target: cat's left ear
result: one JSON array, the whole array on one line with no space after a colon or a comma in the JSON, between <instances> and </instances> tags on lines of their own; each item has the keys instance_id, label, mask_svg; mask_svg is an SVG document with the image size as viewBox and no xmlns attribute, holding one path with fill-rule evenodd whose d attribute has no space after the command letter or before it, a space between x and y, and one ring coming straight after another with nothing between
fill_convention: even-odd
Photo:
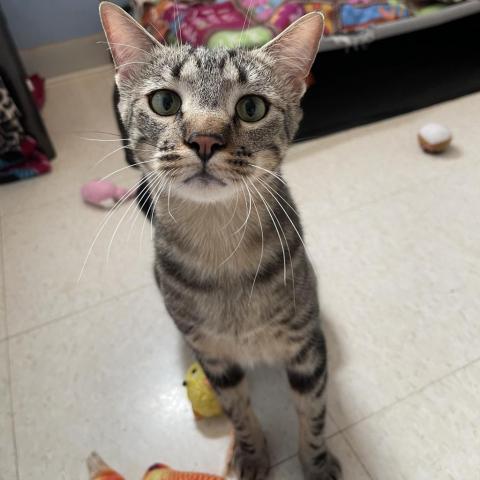
<instances>
[{"instance_id":1,"label":"cat's left ear","mask_svg":"<svg viewBox=\"0 0 480 480\"><path fill-rule=\"evenodd\" d=\"M303 94L305 89L305 80L309 73L318 51L319 44L323 34L324 26L324 17L321 12L315 11L305 15L293 23L286 29L264 46L259 49L275 59L275 66L283 76L293 83L294 86L301 89L301 94Z\"/></svg>"},{"instance_id":2,"label":"cat's left ear","mask_svg":"<svg viewBox=\"0 0 480 480\"><path fill-rule=\"evenodd\" d=\"M154 48L162 45L118 5L108 2L101 2L99 9L100 17L117 71L117 82L121 84L121 81L130 77L134 71L138 69L140 65L144 63L150 52Z\"/></svg>"}]
</instances>

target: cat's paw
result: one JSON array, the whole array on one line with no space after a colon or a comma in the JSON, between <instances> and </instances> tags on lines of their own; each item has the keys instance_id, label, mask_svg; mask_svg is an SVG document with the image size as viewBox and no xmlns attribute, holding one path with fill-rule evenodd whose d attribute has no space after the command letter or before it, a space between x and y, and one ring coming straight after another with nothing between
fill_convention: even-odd
<instances>
[{"instance_id":1,"label":"cat's paw","mask_svg":"<svg viewBox=\"0 0 480 480\"><path fill-rule=\"evenodd\" d=\"M236 444L234 448L231 463L231 468L235 473L237 480L266 480L270 466L268 451L264 441L260 447L255 447Z\"/></svg>"},{"instance_id":2,"label":"cat's paw","mask_svg":"<svg viewBox=\"0 0 480 480\"><path fill-rule=\"evenodd\" d=\"M318 456L309 462L302 462L304 466L305 480L342 480L343 478L341 465L337 458L330 453L328 451L325 456L322 455Z\"/></svg>"}]
</instances>

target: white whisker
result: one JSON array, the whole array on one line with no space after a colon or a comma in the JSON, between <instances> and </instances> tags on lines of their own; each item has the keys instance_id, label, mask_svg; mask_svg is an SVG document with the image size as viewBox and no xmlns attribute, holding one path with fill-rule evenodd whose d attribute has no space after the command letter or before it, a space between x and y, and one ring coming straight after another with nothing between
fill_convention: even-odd
<instances>
[{"instance_id":1,"label":"white whisker","mask_svg":"<svg viewBox=\"0 0 480 480\"><path fill-rule=\"evenodd\" d=\"M161 38L162 42L166 43L165 37L163 35L152 22L148 25L153 28L158 36Z\"/></svg>"},{"instance_id":2,"label":"white whisker","mask_svg":"<svg viewBox=\"0 0 480 480\"><path fill-rule=\"evenodd\" d=\"M115 69L119 69L122 67L130 65L138 65L136 64L143 65L149 65L149 62L131 61L133 62L126 62L122 64L118 65L115 65Z\"/></svg>"},{"instance_id":3,"label":"white whisker","mask_svg":"<svg viewBox=\"0 0 480 480\"><path fill-rule=\"evenodd\" d=\"M147 164L157 162L156 158L148 161L136 162L135 164L122 167L106 175L99 180L99 181L103 181L115 175L116 174L128 169L133 168L134 168L138 165Z\"/></svg>"},{"instance_id":4,"label":"white whisker","mask_svg":"<svg viewBox=\"0 0 480 480\"><path fill-rule=\"evenodd\" d=\"M168 176L166 172L164 172L165 174L162 179L162 181L157 184L154 188L158 188L158 192L152 194L154 196L151 202L151 204L147 212L147 219L150 214L150 210L152 216L150 219L150 237L153 241L153 215L155 214L155 210L158 202L168 183ZM145 220L142 229L142 233L141 237L143 240L143 233L145 225Z\"/></svg>"},{"instance_id":5,"label":"white whisker","mask_svg":"<svg viewBox=\"0 0 480 480\"><path fill-rule=\"evenodd\" d=\"M284 179L278 174L272 171L254 164L248 163L248 165L259 169L264 171L272 175L279 180L285 185L287 185Z\"/></svg>"},{"instance_id":6,"label":"white whisker","mask_svg":"<svg viewBox=\"0 0 480 480\"><path fill-rule=\"evenodd\" d=\"M299 217L299 215L295 208L276 190L274 189L259 177L256 177L256 180L260 182L262 184L267 188L275 193L277 197L281 198L290 209Z\"/></svg>"},{"instance_id":7,"label":"white whisker","mask_svg":"<svg viewBox=\"0 0 480 480\"><path fill-rule=\"evenodd\" d=\"M272 215L271 210L271 209L263 196L256 187L251 180L249 180L251 185L256 191L260 197L265 206L274 226L275 229L282 249L283 263L284 269L284 285L286 285L286 259L285 252L282 240L278 229L275 221Z\"/></svg>"},{"instance_id":8,"label":"white whisker","mask_svg":"<svg viewBox=\"0 0 480 480\"><path fill-rule=\"evenodd\" d=\"M249 217L250 217L252 204L251 200L251 196L250 198L250 202L248 208L247 214L245 219L241 226L236 230L232 233L236 234L242 229L247 222ZM250 193L249 190L248 193ZM246 201L246 196L245 199ZM247 204L246 207L247 209ZM242 179L243 181L243 178Z\"/></svg>"},{"instance_id":9,"label":"white whisker","mask_svg":"<svg viewBox=\"0 0 480 480\"><path fill-rule=\"evenodd\" d=\"M130 141L130 139L128 138L123 138L107 139L103 139L93 138L83 137L81 136L77 138L88 141L105 142L113 142L126 141Z\"/></svg>"},{"instance_id":10,"label":"white whisker","mask_svg":"<svg viewBox=\"0 0 480 480\"><path fill-rule=\"evenodd\" d=\"M120 134L118 133L101 131L97 130L82 130L78 131L72 131L71 133L76 135L93 134L109 135L112 136L120 137Z\"/></svg>"},{"instance_id":11,"label":"white whisker","mask_svg":"<svg viewBox=\"0 0 480 480\"><path fill-rule=\"evenodd\" d=\"M116 42L98 41L95 43L100 44L104 44L109 45L108 50L112 50L112 46L111 48L110 45L114 45L126 47L134 49L142 52L148 55L153 57L153 55L148 51L136 46Z\"/></svg>"},{"instance_id":12,"label":"white whisker","mask_svg":"<svg viewBox=\"0 0 480 480\"><path fill-rule=\"evenodd\" d=\"M247 22L250 26L250 18L249 20L250 11L252 7L253 0L249 0L249 5L248 5L246 14L244 20L241 32L239 36L239 39L237 44L237 48L241 46L241 44L245 30Z\"/></svg>"},{"instance_id":13,"label":"white whisker","mask_svg":"<svg viewBox=\"0 0 480 480\"><path fill-rule=\"evenodd\" d=\"M237 188L235 189L236 193L236 200L233 212L231 216L224 226L222 226L220 230L225 230L226 228L233 220L234 219L238 204L238 200L239 196L238 194L238 190Z\"/></svg>"},{"instance_id":14,"label":"white whisker","mask_svg":"<svg viewBox=\"0 0 480 480\"><path fill-rule=\"evenodd\" d=\"M131 193L141 184L141 180L133 185L122 197L111 210L106 217L102 222L88 250L86 257L84 261L78 278L76 283L80 282L85 270L86 266L91 255L95 244L108 222L119 208L122 205L129 199ZM152 174L155 172L151 172Z\"/></svg>"},{"instance_id":15,"label":"white whisker","mask_svg":"<svg viewBox=\"0 0 480 480\"><path fill-rule=\"evenodd\" d=\"M277 216L272 209L272 213L277 221L280 229L282 232L285 242L287 248L287 252L289 257L291 271L292 277L292 292L294 309L296 310L296 301L295 288L294 275L294 271L291 253L286 235L284 230ZM268 189L269 193L273 196L272 192ZM273 197L277 202L278 203L279 203L277 199ZM288 218L288 214L284 211ZM265 183L265 186L269 187ZM258 177L257 180L259 180Z\"/></svg>"},{"instance_id":16,"label":"white whisker","mask_svg":"<svg viewBox=\"0 0 480 480\"><path fill-rule=\"evenodd\" d=\"M255 284L261 267L261 263L263 258L264 252L264 236L263 227L260 215L255 202L255 200L253 197L253 205L255 209L259 223L259 225L261 233L261 252L260 257L254 278L252 284L252 285L250 292L249 301L250 303L253 293ZM247 185L244 179L242 178L243 182L244 182L247 189L248 190L249 190ZM249 191L250 195L252 194Z\"/></svg>"},{"instance_id":17,"label":"white whisker","mask_svg":"<svg viewBox=\"0 0 480 480\"><path fill-rule=\"evenodd\" d=\"M137 194L137 198L138 208L137 209L130 218L130 224L131 224L129 233L126 240L129 240L132 234L133 228L136 223L138 217L141 213L144 206L146 202L149 197L149 185L150 184L146 183L143 188L138 190ZM153 182L155 184L162 179L163 172L159 172Z\"/></svg>"},{"instance_id":18,"label":"white whisker","mask_svg":"<svg viewBox=\"0 0 480 480\"><path fill-rule=\"evenodd\" d=\"M250 216L251 210L251 201L252 203L250 192L248 192L250 196L250 202L247 215L245 220L241 228L243 227L243 231L240 239L238 243L232 252L219 264L217 268L219 268L223 265L230 259L231 259L236 252L240 246L244 238L247 228L248 220ZM242 187L242 192L243 192L246 204L247 205L246 197L243 189ZM238 233L238 230L235 232L234 233Z\"/></svg>"},{"instance_id":19,"label":"white whisker","mask_svg":"<svg viewBox=\"0 0 480 480\"><path fill-rule=\"evenodd\" d=\"M174 25L177 44L180 43L180 46L182 46L181 37L181 29L179 17L179 13L177 0L174 0L174 12L175 18Z\"/></svg>"},{"instance_id":20,"label":"white whisker","mask_svg":"<svg viewBox=\"0 0 480 480\"><path fill-rule=\"evenodd\" d=\"M96 167L105 160L116 153L128 147L128 145L123 145L119 147L110 152L104 156L94 164L91 168L95 168Z\"/></svg>"},{"instance_id":21,"label":"white whisker","mask_svg":"<svg viewBox=\"0 0 480 480\"><path fill-rule=\"evenodd\" d=\"M173 178L172 178L169 183L168 189L167 202L167 208L169 215L174 221L176 224L176 220L171 211L170 206L170 201L171 187L173 182ZM175 169L173 173L174 173L178 170Z\"/></svg>"},{"instance_id":22,"label":"white whisker","mask_svg":"<svg viewBox=\"0 0 480 480\"><path fill-rule=\"evenodd\" d=\"M130 144L126 144L128 145L123 145L115 149L107 154L99 160L92 166L89 168L93 169L96 167L101 163L119 151L129 149L129 150L140 151L148 153L152 153L156 152L154 150L138 149L134 149L132 145ZM130 168L133 165L129 165Z\"/></svg>"},{"instance_id":23,"label":"white whisker","mask_svg":"<svg viewBox=\"0 0 480 480\"><path fill-rule=\"evenodd\" d=\"M270 194L274 199L283 211L290 222L304 248L306 253L307 253L307 248L300 233L299 232L296 226L287 212L277 198L270 192L269 191Z\"/></svg>"},{"instance_id":24,"label":"white whisker","mask_svg":"<svg viewBox=\"0 0 480 480\"><path fill-rule=\"evenodd\" d=\"M131 202L124 214L123 214L114 231L111 238L109 243L107 249L106 263L108 264L110 258L111 250L112 245L116 235L120 227L128 213L136 203L137 202ZM153 175L149 178L151 178L158 174L158 172L154 171L154 175Z\"/></svg>"}]
</instances>

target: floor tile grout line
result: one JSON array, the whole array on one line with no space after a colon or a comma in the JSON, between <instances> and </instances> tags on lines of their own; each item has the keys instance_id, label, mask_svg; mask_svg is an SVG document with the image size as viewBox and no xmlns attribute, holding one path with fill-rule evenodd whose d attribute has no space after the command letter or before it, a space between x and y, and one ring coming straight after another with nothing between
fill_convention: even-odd
<instances>
[{"instance_id":1,"label":"floor tile grout line","mask_svg":"<svg viewBox=\"0 0 480 480\"><path fill-rule=\"evenodd\" d=\"M270 468L274 468L298 456L298 451L293 454L289 455L286 457L282 459L278 460L270 466ZM325 435L325 440L327 440L327 441L340 434L339 430L336 431L328 435Z\"/></svg>"},{"instance_id":2,"label":"floor tile grout line","mask_svg":"<svg viewBox=\"0 0 480 480\"><path fill-rule=\"evenodd\" d=\"M361 456L356 450L353 444L348 437L347 431L359 424L388 410L391 409L409 399L409 398L418 394L430 387L459 372L480 361L480 356L474 359L444 375L438 378L433 380L420 388L408 394L402 398L390 404L383 407L377 411L361 419L346 427L339 429L338 434L340 434L352 451L359 462L367 473L371 480L375 479L363 461Z\"/></svg>"},{"instance_id":3,"label":"floor tile grout line","mask_svg":"<svg viewBox=\"0 0 480 480\"><path fill-rule=\"evenodd\" d=\"M446 172L441 174L433 175L418 182L414 182L408 186L399 188L385 194L371 200L347 207L334 214L327 214L318 218L318 221L328 222L333 221L347 215L360 211L365 208L373 206L407 193L412 193L426 185L434 183L434 182L452 175L452 172ZM464 171L480 163L480 161L478 161L473 164L464 165L461 171Z\"/></svg>"},{"instance_id":4,"label":"floor tile grout line","mask_svg":"<svg viewBox=\"0 0 480 480\"><path fill-rule=\"evenodd\" d=\"M86 307L69 313L35 326L7 336L4 340L12 340L34 332L48 326L59 323L72 317L82 314L112 301L121 299L123 296L128 295L142 289L144 289L155 284L154 280L121 293L118 293Z\"/></svg>"},{"instance_id":5,"label":"floor tile grout line","mask_svg":"<svg viewBox=\"0 0 480 480\"><path fill-rule=\"evenodd\" d=\"M270 466L270 469L273 469L291 460L296 457L297 457L298 453L293 453L295 454L290 455L285 458L281 460L279 460Z\"/></svg>"},{"instance_id":6,"label":"floor tile grout line","mask_svg":"<svg viewBox=\"0 0 480 480\"><path fill-rule=\"evenodd\" d=\"M436 174L418 181L413 182L408 186L394 190L376 198L347 207L334 214L327 214L318 218L319 221L324 221L328 222L349 214L380 203L405 193L411 192L418 189L424 185L446 177L452 173L450 172L445 172L443 173ZM55 199L49 200L29 208L22 209L11 213L7 212L0 213L0 216L5 218L18 215L22 215L28 212L34 211L40 208L44 208L58 202L60 200L67 198L71 198L71 195L65 194ZM477 165L480 161L477 161L472 164L462 165L462 171Z\"/></svg>"},{"instance_id":7,"label":"floor tile grout line","mask_svg":"<svg viewBox=\"0 0 480 480\"><path fill-rule=\"evenodd\" d=\"M334 419L329 410L327 410L327 417L332 425L334 426L334 432L330 437L339 432L340 430L340 429Z\"/></svg>"},{"instance_id":8,"label":"floor tile grout line","mask_svg":"<svg viewBox=\"0 0 480 480\"><path fill-rule=\"evenodd\" d=\"M10 343L8 338L6 342L7 356L7 373L8 377L9 393L11 420L11 425L13 445L14 454L15 470L15 475L17 480L20 480L19 465L19 459L17 441L17 432L15 418L14 402L13 398L12 377L12 369L11 360Z\"/></svg>"},{"instance_id":9,"label":"floor tile grout line","mask_svg":"<svg viewBox=\"0 0 480 480\"><path fill-rule=\"evenodd\" d=\"M422 392L428 388L458 373L472 365L480 361L480 356L469 361L465 364L441 376L414 390L403 397L389 404L384 406L378 410L369 414L362 418L338 430L338 433L342 434L363 422L382 413L391 409L412 397Z\"/></svg>"},{"instance_id":10,"label":"floor tile grout line","mask_svg":"<svg viewBox=\"0 0 480 480\"><path fill-rule=\"evenodd\" d=\"M5 264L5 260L6 256L5 251L4 237L2 217L0 217L0 260L2 268L0 273L2 277L2 292L0 292L4 307L4 323L7 359L7 380L9 391L9 401L11 421L11 431L14 455L15 471L15 476L17 480L20 480L19 469L19 462L17 442L17 436L14 407L12 381L12 370L8 323L8 313L6 299L6 287Z\"/></svg>"},{"instance_id":11,"label":"floor tile grout line","mask_svg":"<svg viewBox=\"0 0 480 480\"><path fill-rule=\"evenodd\" d=\"M349 447L355 457L366 473L370 479L370 480L374 480L373 476L363 461L361 457L354 448L347 435L340 431L340 435Z\"/></svg>"}]
</instances>

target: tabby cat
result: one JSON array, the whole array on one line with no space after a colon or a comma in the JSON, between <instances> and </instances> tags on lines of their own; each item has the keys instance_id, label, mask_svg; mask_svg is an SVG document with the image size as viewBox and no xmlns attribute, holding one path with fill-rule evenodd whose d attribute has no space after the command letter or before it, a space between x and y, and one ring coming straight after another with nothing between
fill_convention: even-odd
<instances>
[{"instance_id":1,"label":"tabby cat","mask_svg":"<svg viewBox=\"0 0 480 480\"><path fill-rule=\"evenodd\" d=\"M266 478L269 468L269 458L265 439L250 403L244 369L260 363L281 364L285 366L299 416L300 434L299 454L307 480L334 480L342 478L339 464L327 449L324 437L326 410L327 361L325 339L321 329L315 276L305 251L300 220L280 169L287 147L295 135L301 116L300 101L305 91L305 81L316 54L323 29L323 16L316 12L305 15L265 46L256 50L194 48L187 45L166 46L159 43L120 8L110 3L102 3L100 9L102 21L116 67L116 82L120 93L119 111L138 165L142 168L155 207L153 218L155 233L155 274L168 311L202 365L234 427L235 445L232 465L241 480L261 480Z\"/></svg>"}]
</instances>

